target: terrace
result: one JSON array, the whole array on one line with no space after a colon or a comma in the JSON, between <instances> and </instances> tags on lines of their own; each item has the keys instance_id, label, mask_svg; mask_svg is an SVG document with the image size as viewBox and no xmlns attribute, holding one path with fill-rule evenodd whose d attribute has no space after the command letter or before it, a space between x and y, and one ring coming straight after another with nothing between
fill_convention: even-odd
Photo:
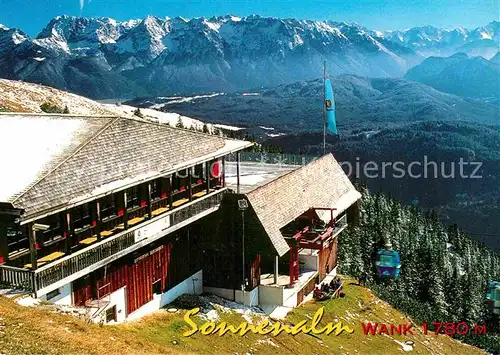
<instances>
[{"instance_id":1,"label":"terrace","mask_svg":"<svg viewBox=\"0 0 500 355\"><path fill-rule=\"evenodd\" d=\"M215 211L218 207L227 189L220 188L212 190L198 198L183 204L171 210L166 209L152 218L142 220L133 225L118 231L107 237L93 243L69 255L63 255L56 260L52 260L46 264L35 269L14 267L6 265L0 265L0 280L13 286L25 289L38 294L44 294L75 280L109 263L191 223Z\"/></svg>"},{"instance_id":2,"label":"terrace","mask_svg":"<svg viewBox=\"0 0 500 355\"><path fill-rule=\"evenodd\" d=\"M347 227L347 220L345 214L326 224L317 218L316 210L324 209L311 209L283 228L282 232L290 246L288 256L280 259L277 258L274 273L265 272L261 274L259 295L261 303L295 307L303 301L305 296L313 290L316 283L321 280L337 266L337 237L340 232ZM288 269L288 274L282 271Z\"/></svg>"}]
</instances>

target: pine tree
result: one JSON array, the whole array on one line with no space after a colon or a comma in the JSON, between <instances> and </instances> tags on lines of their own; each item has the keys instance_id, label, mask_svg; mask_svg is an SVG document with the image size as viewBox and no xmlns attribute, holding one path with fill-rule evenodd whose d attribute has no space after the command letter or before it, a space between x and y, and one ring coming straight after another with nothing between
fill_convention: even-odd
<instances>
[{"instance_id":1,"label":"pine tree","mask_svg":"<svg viewBox=\"0 0 500 355\"><path fill-rule=\"evenodd\" d=\"M178 128L185 128L184 124L180 116L177 121L176 126Z\"/></svg>"},{"instance_id":2,"label":"pine tree","mask_svg":"<svg viewBox=\"0 0 500 355\"><path fill-rule=\"evenodd\" d=\"M406 207L382 195L372 195L363 187L357 187L363 194L360 206L359 226L350 226L339 237L339 271L357 277L362 272L367 272L370 286L379 296L410 315L417 321L452 321L459 322L464 321L470 324L494 322L495 326L488 328L489 334L479 337L465 337L460 340L486 347L491 351L500 351L498 320L493 320L493 315L486 312L483 302L483 288L489 280L500 280L500 256L461 233L456 226L444 228L435 212L422 213L416 206ZM377 280L372 254L386 241L391 241L394 249L399 251L401 258L400 278L396 281Z\"/></svg>"},{"instance_id":3,"label":"pine tree","mask_svg":"<svg viewBox=\"0 0 500 355\"><path fill-rule=\"evenodd\" d=\"M140 110L140 108L136 108L136 110L134 110L134 115L141 118L144 118L144 116Z\"/></svg>"}]
</instances>

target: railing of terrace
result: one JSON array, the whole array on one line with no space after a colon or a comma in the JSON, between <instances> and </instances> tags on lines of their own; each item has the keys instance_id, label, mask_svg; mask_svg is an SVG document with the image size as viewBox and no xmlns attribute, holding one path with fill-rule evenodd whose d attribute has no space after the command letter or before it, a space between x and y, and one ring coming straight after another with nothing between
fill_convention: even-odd
<instances>
[{"instance_id":1,"label":"railing of terrace","mask_svg":"<svg viewBox=\"0 0 500 355\"><path fill-rule=\"evenodd\" d=\"M249 152L240 152L240 162L254 162L264 164L291 165L302 166L308 164L319 157L293 154L275 153ZM226 157L226 161L235 162L236 160L236 154L231 154Z\"/></svg>"},{"instance_id":2,"label":"railing of terrace","mask_svg":"<svg viewBox=\"0 0 500 355\"><path fill-rule=\"evenodd\" d=\"M148 224L147 221L136 227L126 230L99 243L91 246L67 257L48 265L34 271L2 265L0 265L0 282L35 292L42 289L84 269L96 263L114 255L136 244L135 231ZM224 195L228 190L222 189L205 197L166 213L160 216L170 216L170 227L174 226L202 212L220 204Z\"/></svg>"}]
</instances>

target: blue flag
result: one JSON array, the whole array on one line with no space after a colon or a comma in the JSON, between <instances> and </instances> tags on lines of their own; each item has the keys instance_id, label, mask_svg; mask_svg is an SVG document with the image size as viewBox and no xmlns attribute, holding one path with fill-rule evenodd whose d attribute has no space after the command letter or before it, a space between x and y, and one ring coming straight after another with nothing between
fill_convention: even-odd
<instances>
[{"instance_id":1,"label":"blue flag","mask_svg":"<svg viewBox=\"0 0 500 355\"><path fill-rule=\"evenodd\" d=\"M327 129L329 133L337 135L338 134L336 125L335 110L335 104L332 86L330 79L325 79L325 97L326 119Z\"/></svg>"}]
</instances>

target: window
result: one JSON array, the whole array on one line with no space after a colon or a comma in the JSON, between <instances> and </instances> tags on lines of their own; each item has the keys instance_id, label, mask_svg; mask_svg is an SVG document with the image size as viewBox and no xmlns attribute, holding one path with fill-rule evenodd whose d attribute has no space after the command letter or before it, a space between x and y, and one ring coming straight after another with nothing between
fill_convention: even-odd
<instances>
[{"instance_id":1,"label":"window","mask_svg":"<svg viewBox=\"0 0 500 355\"><path fill-rule=\"evenodd\" d=\"M205 179L204 170L204 164L199 164L194 167L193 175L193 179L192 179L194 183L198 183Z\"/></svg>"},{"instance_id":2,"label":"window","mask_svg":"<svg viewBox=\"0 0 500 355\"><path fill-rule=\"evenodd\" d=\"M7 226L7 237L9 253L11 253L23 249L29 249L28 230L26 225L21 226L17 223L13 225L9 224Z\"/></svg>"},{"instance_id":3,"label":"window","mask_svg":"<svg viewBox=\"0 0 500 355\"><path fill-rule=\"evenodd\" d=\"M137 186L135 186L127 190L127 208L137 207L140 205L139 196L139 187Z\"/></svg>"},{"instance_id":4,"label":"window","mask_svg":"<svg viewBox=\"0 0 500 355\"><path fill-rule=\"evenodd\" d=\"M101 219L105 219L115 215L116 211L116 208L115 195L110 195L103 197L100 202L100 209Z\"/></svg>"},{"instance_id":5,"label":"window","mask_svg":"<svg viewBox=\"0 0 500 355\"><path fill-rule=\"evenodd\" d=\"M116 306L114 306L106 310L106 323L108 323L112 321L116 321Z\"/></svg>"},{"instance_id":6,"label":"window","mask_svg":"<svg viewBox=\"0 0 500 355\"><path fill-rule=\"evenodd\" d=\"M54 290L50 292L46 295L47 300L50 300L56 297L61 294L60 291L59 287L58 289Z\"/></svg>"},{"instance_id":7,"label":"window","mask_svg":"<svg viewBox=\"0 0 500 355\"><path fill-rule=\"evenodd\" d=\"M87 203L80 206L76 207L72 210L72 217L74 224L74 229L76 230L90 226L91 222L91 219L89 205L88 203Z\"/></svg>"},{"instance_id":8,"label":"window","mask_svg":"<svg viewBox=\"0 0 500 355\"><path fill-rule=\"evenodd\" d=\"M39 242L43 242L44 244L49 243L62 237L62 231L63 213L52 215L41 220L36 222L38 223L48 225L50 226L48 230L38 233Z\"/></svg>"},{"instance_id":9,"label":"window","mask_svg":"<svg viewBox=\"0 0 500 355\"><path fill-rule=\"evenodd\" d=\"M151 197L153 200L158 198L161 196L160 179L157 179L150 182L151 188Z\"/></svg>"},{"instance_id":10,"label":"window","mask_svg":"<svg viewBox=\"0 0 500 355\"><path fill-rule=\"evenodd\" d=\"M184 169L177 172L173 177L173 190L183 191L187 189L188 185L188 175L189 177L188 169Z\"/></svg>"},{"instance_id":11,"label":"window","mask_svg":"<svg viewBox=\"0 0 500 355\"><path fill-rule=\"evenodd\" d=\"M158 280L152 284L153 292L153 294L160 294L162 293L161 286L161 280L162 279Z\"/></svg>"}]
</instances>

